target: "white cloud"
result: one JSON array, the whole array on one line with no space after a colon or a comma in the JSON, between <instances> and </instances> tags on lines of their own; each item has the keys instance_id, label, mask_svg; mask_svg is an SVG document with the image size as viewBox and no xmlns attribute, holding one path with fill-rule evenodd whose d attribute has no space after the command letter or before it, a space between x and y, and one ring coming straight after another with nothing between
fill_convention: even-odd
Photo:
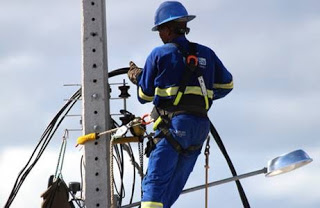
<instances>
[{"instance_id":1,"label":"white cloud","mask_svg":"<svg viewBox=\"0 0 320 208\"><path fill-rule=\"evenodd\" d=\"M233 74L235 79L235 89L228 97L215 103L210 115L222 137L240 173L260 164L272 154L282 153L297 148L307 149L320 145L318 137L319 97L319 66L318 55L320 40L319 2L313 0L306 2L295 1L285 2L274 1L260 2L249 0L243 2L199 0L195 3L185 0L183 2L191 14L197 15L196 19L189 24L192 32L187 36L190 40L202 43L214 48L218 55ZM0 193L0 203L4 201L16 175L24 163L20 158L27 158L32 151L25 144L34 144L46 125L62 105L64 99L68 98L76 89L61 87L65 83L79 83L81 70L81 15L80 2L74 0L66 2L62 0L47 2L36 0L25 2L10 0L2 3L0 9L0 20L3 31L0 35L0 92L2 99L0 113L1 137L1 157L0 172L3 183ZM130 59L142 66L151 49L161 43L157 33L149 31L153 24L154 11L162 1L142 1L138 4L128 1L107 1L108 46L109 70L127 66ZM310 152L315 160L312 164L293 173L268 180L261 177L244 180L255 207L273 207L270 201L275 201L283 207L314 208L319 204L317 192L313 191L307 196L307 191L300 193L299 189L313 190L317 181L317 160L319 156L317 149ZM56 164L57 154L49 150L34 171L35 175L31 174L21 192L26 194L18 195L15 207L21 207L28 201L28 207L38 207L40 202L39 196L45 189L48 176L53 173ZM240 203L234 185L224 185L211 189L212 206L220 206L238 207ZM138 116L151 111L152 105L139 105L136 100L136 88L131 85L128 109ZM212 172L213 179L222 178L229 173L222 158L214 150ZM197 205L203 192L182 197L175 207L183 206L191 200ZM203 163L199 162L194 177L189 184L196 185L203 182ZM78 175L78 164L65 165L65 175ZM309 199L310 204L294 205L291 198L297 199L301 194ZM111 101L112 112L117 113L123 105L118 101ZM62 128L79 127L67 121ZM122 82L122 77L118 77L111 82ZM112 94L117 97L119 92L115 87ZM73 170L67 171L72 165L76 165ZM283 199L287 199L287 204L282 204ZM76 109L74 114L79 114L80 110Z\"/></svg>"},{"instance_id":2,"label":"white cloud","mask_svg":"<svg viewBox=\"0 0 320 208\"><path fill-rule=\"evenodd\" d=\"M30 207L40 207L42 200L40 196L47 188L49 176L55 174L56 166L58 161L59 149L55 150L57 151L49 150L44 153L42 157L26 179L11 207L13 208ZM33 149L28 147L17 147L15 148L8 148L3 150L0 155L0 177L1 181L0 194L0 200L2 207L5 204L19 172L24 166L31 155ZM65 156L65 160L62 173L66 182L76 181L80 181L80 161L81 153L73 150L69 148Z\"/></svg>"},{"instance_id":3,"label":"white cloud","mask_svg":"<svg viewBox=\"0 0 320 208\"><path fill-rule=\"evenodd\" d=\"M24 54L16 54L15 56L1 57L0 59L1 75L4 76L10 72L19 73L20 70L25 70L23 69L27 66L37 67L37 66L39 62L35 55L34 54L26 53Z\"/></svg>"},{"instance_id":4,"label":"white cloud","mask_svg":"<svg viewBox=\"0 0 320 208\"><path fill-rule=\"evenodd\" d=\"M318 177L320 173L319 166L320 164L318 160L320 153L319 148L311 148L307 152L314 161L306 166L301 167L301 168L288 173L277 176L272 177L263 179L256 179L256 183L247 183L248 188L255 199L256 203L260 200L268 201L267 205L274 207L281 207L276 205L278 201L284 201L289 200L292 207L300 208L301 207L317 207L320 203L318 187L320 186L320 181Z\"/></svg>"},{"instance_id":5,"label":"white cloud","mask_svg":"<svg viewBox=\"0 0 320 208\"><path fill-rule=\"evenodd\" d=\"M262 207L261 203L264 202L267 207L279 203L284 200L291 200L295 207L298 208L302 206L310 208L314 208L319 202L317 189L320 182L317 177L320 173L318 169L319 163L316 159L320 157L318 148L307 151L314 160L311 164L293 172L279 176L270 178L265 178L262 176L256 176L246 179L242 182L247 194L249 201L256 207ZM38 207L41 202L40 194L45 191L49 175L54 174L58 158L59 148L55 150L51 149L45 152L43 156L37 165L27 178L15 200L12 207ZM0 194L2 204L6 201L15 179L19 171L23 166L31 154L32 148L21 147L4 149L0 156L0 169L5 171L0 172L1 183ZM209 188L210 204L228 207L240 206L240 201L237 195L236 188L233 183L229 183L215 187ZM62 172L66 182L76 181L80 181L80 161L81 153L69 143ZM218 153L215 145L211 145L210 168L209 170L210 182L230 177L230 173L222 156ZM204 184L204 157L202 153L196 166L186 187L192 187ZM193 201L194 206L204 203L203 191L198 191L191 194L181 196L177 203L177 207L182 206L186 201L193 198L198 200ZM132 167L125 153L125 181L128 197L131 193ZM139 200L139 179L137 179L135 201ZM241 171L244 166L248 166L248 164L240 164L238 160L234 160L236 167L240 166ZM231 151L231 156L237 156L237 152ZM123 205L128 203L128 198L125 198ZM250 166L251 171L255 170L251 168L263 168ZM245 173L238 170L239 174ZM114 171L117 177L118 171ZM134 147L134 151L138 150ZM302 198L294 198L298 196ZM246 155L244 158L250 156Z\"/></svg>"}]
</instances>

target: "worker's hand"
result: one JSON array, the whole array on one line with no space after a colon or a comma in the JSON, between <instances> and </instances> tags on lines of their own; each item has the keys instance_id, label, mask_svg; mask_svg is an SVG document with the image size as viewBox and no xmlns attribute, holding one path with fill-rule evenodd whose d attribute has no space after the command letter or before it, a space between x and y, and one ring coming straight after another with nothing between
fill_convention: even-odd
<instances>
[{"instance_id":1,"label":"worker's hand","mask_svg":"<svg viewBox=\"0 0 320 208\"><path fill-rule=\"evenodd\" d=\"M136 66L137 65L133 62L131 60L129 64L130 68L127 74L128 74L128 77L131 82L136 85L137 85L138 80L137 80L142 71L142 69Z\"/></svg>"}]
</instances>

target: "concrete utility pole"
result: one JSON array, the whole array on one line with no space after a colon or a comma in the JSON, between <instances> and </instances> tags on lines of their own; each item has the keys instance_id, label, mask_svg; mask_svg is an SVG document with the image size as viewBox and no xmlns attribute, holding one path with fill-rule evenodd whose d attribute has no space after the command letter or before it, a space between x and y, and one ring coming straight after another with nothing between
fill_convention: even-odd
<instances>
[{"instance_id":1,"label":"concrete utility pole","mask_svg":"<svg viewBox=\"0 0 320 208\"><path fill-rule=\"evenodd\" d=\"M83 16L82 23L82 85L83 123L84 135L93 132L101 132L110 129L109 89L108 80L107 55L106 26L106 11L105 0L82 0L82 12ZM85 203L87 208L111 208L110 195L109 147L110 135L100 136L98 140L86 143L84 149L85 173L85 177L83 186L84 190Z\"/></svg>"}]
</instances>

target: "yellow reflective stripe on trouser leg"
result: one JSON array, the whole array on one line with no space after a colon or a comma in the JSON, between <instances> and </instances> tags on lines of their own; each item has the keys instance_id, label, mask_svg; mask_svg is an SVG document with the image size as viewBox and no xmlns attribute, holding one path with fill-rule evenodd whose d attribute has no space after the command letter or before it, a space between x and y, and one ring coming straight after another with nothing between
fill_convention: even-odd
<instances>
[{"instance_id":1,"label":"yellow reflective stripe on trouser leg","mask_svg":"<svg viewBox=\"0 0 320 208\"><path fill-rule=\"evenodd\" d=\"M179 91L174 101L173 105L178 105L180 101L183 94L183 93Z\"/></svg>"},{"instance_id":2,"label":"yellow reflective stripe on trouser leg","mask_svg":"<svg viewBox=\"0 0 320 208\"><path fill-rule=\"evenodd\" d=\"M141 203L141 208L163 208L163 204L159 202L144 201L142 202Z\"/></svg>"}]
</instances>

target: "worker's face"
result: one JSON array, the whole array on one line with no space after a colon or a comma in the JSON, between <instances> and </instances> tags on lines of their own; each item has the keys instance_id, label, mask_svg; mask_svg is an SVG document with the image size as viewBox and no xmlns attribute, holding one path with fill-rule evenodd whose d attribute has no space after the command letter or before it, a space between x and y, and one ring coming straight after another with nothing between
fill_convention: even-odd
<instances>
[{"instance_id":1,"label":"worker's face","mask_svg":"<svg viewBox=\"0 0 320 208\"><path fill-rule=\"evenodd\" d=\"M164 26L160 25L162 26L159 26L158 31L159 31L159 35L161 39L163 42L164 43L168 43L170 40L170 29L168 27Z\"/></svg>"}]
</instances>

